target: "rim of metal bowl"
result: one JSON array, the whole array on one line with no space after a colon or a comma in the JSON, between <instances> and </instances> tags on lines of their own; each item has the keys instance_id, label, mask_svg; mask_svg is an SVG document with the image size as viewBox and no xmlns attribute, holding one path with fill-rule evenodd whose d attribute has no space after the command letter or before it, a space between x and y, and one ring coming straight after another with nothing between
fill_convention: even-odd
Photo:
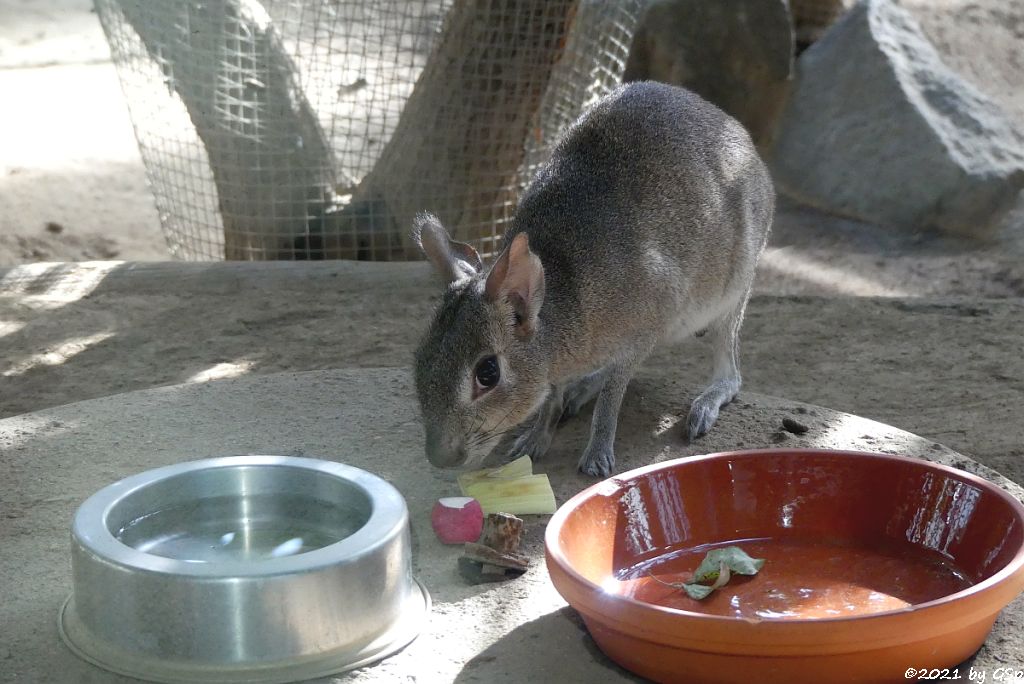
<instances>
[{"instance_id":1,"label":"rim of metal bowl","mask_svg":"<svg viewBox=\"0 0 1024 684\"><path fill-rule=\"evenodd\" d=\"M311 458L262 455L208 458L161 467L130 476L105 487L86 499L74 516L73 535L85 547L111 563L138 571L201 578L270 576L315 570L337 563L339 557L358 558L377 549L407 523L408 514L405 500L395 487L382 478L353 466ZM369 519L353 534L329 545L297 555L251 561L223 561L216 563L194 563L147 553L124 544L108 527L108 517L116 504L136 492L163 480L197 471L245 466L299 468L346 480L366 491L372 503Z\"/></svg>"}]
</instances>

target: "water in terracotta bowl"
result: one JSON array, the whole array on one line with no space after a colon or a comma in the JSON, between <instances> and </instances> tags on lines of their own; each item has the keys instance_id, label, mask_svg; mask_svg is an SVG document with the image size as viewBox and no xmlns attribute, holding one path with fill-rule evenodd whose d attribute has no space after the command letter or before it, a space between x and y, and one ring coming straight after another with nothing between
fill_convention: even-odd
<instances>
[{"instance_id":1,"label":"water in terracotta bowl","mask_svg":"<svg viewBox=\"0 0 1024 684\"><path fill-rule=\"evenodd\" d=\"M907 668L952 668L979 649L1000 611L1024 589L1024 507L997 486L969 474L921 460L885 455L817 450L767 450L717 454L662 463L612 477L580 493L560 508L546 530L547 565L555 587L583 618L604 653L627 669L660 682L904 682ZM756 576L736 576L699 601L673 585L688 581L708 550L733 545L766 562Z\"/></svg>"}]
</instances>

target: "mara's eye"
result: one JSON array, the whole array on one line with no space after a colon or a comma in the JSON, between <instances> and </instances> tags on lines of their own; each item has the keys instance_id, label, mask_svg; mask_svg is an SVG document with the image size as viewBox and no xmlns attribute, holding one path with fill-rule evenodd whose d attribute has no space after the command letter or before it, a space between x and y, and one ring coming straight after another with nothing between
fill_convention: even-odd
<instances>
[{"instance_id":1,"label":"mara's eye","mask_svg":"<svg viewBox=\"0 0 1024 684\"><path fill-rule=\"evenodd\" d=\"M488 356L481 360L477 365L475 371L475 377L480 386L486 388L491 388L497 385L500 379L500 369L496 356Z\"/></svg>"}]
</instances>

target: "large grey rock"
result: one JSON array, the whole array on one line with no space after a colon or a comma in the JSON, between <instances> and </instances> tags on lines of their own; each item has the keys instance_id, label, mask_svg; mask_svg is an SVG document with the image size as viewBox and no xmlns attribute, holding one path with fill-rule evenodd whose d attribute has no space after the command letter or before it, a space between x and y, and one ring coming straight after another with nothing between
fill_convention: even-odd
<instances>
[{"instance_id":1,"label":"large grey rock","mask_svg":"<svg viewBox=\"0 0 1024 684\"><path fill-rule=\"evenodd\" d=\"M919 23L924 34L936 49L942 60L966 80L994 100L1018 126L1024 126L1024 1L1015 0L900 0L900 5L909 11Z\"/></svg>"},{"instance_id":2,"label":"large grey rock","mask_svg":"<svg viewBox=\"0 0 1024 684\"><path fill-rule=\"evenodd\" d=\"M1014 121L996 101L948 66L908 11L889 0L865 0L858 4L819 41L799 58L794 92L780 121L778 137L772 154L774 175L783 192L824 209L886 225L941 231L975 237L991 236L1024 187L1024 122Z\"/></svg>"},{"instance_id":3,"label":"large grey rock","mask_svg":"<svg viewBox=\"0 0 1024 684\"><path fill-rule=\"evenodd\" d=\"M624 81L653 80L688 87L736 118L747 128L756 144L763 146L769 141L787 93L792 72L794 47L793 27L785 0L656 0L649 5L636 30L623 77Z\"/></svg>"},{"instance_id":4,"label":"large grey rock","mask_svg":"<svg viewBox=\"0 0 1024 684\"><path fill-rule=\"evenodd\" d=\"M900 0L900 4L911 12L946 64L969 82L994 100L1020 129L1024 128L1024 1L1014 0ZM1015 207L999 227L1000 235L1024 245L1024 192Z\"/></svg>"}]
</instances>

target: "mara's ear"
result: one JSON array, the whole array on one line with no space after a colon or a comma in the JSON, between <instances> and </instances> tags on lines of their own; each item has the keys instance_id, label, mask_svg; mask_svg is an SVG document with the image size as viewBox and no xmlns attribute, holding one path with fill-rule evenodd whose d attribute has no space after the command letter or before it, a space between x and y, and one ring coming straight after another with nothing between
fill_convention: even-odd
<instances>
[{"instance_id":1,"label":"mara's ear","mask_svg":"<svg viewBox=\"0 0 1024 684\"><path fill-rule=\"evenodd\" d=\"M471 245L452 240L440 222L433 214L421 213L414 218L413 239L434 266L447 284L463 278L471 277L480 271L483 265L478 253Z\"/></svg>"},{"instance_id":2,"label":"mara's ear","mask_svg":"<svg viewBox=\"0 0 1024 684\"><path fill-rule=\"evenodd\" d=\"M499 256L492 267L485 284L485 295L488 300L493 302L505 299L512 305L516 315L516 333L522 336L530 336L536 329L538 316L544 298L545 284L544 268L540 259L530 249L527 234L519 233L512 242Z\"/></svg>"}]
</instances>

